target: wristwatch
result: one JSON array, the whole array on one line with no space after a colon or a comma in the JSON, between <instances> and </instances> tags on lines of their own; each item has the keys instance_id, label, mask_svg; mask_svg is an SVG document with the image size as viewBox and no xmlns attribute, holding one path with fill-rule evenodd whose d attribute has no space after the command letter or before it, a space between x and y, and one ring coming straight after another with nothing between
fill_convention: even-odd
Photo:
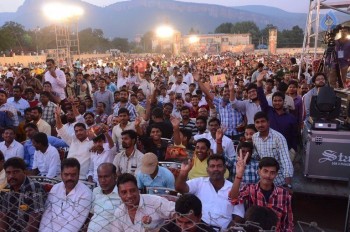
<instances>
[{"instance_id":1,"label":"wristwatch","mask_svg":"<svg viewBox=\"0 0 350 232\"><path fill-rule=\"evenodd\" d=\"M290 189L292 189L292 185L290 184L285 184L282 186Z\"/></svg>"}]
</instances>

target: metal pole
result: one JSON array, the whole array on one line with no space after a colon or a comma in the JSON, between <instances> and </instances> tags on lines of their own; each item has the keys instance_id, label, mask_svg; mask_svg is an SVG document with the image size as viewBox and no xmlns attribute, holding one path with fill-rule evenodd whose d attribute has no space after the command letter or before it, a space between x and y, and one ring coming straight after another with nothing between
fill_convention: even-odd
<instances>
[{"instance_id":1,"label":"metal pole","mask_svg":"<svg viewBox=\"0 0 350 232\"><path fill-rule=\"evenodd\" d=\"M37 34L40 29L37 25L37 28L35 30L36 44L36 55L38 58L38 50L39 52L38 45L38 41Z\"/></svg>"}]
</instances>

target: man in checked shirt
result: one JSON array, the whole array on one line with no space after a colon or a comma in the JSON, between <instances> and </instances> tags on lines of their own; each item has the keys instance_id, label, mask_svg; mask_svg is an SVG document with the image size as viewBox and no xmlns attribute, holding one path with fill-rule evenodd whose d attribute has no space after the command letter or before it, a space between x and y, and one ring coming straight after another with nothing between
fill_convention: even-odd
<instances>
[{"instance_id":1,"label":"man in checked shirt","mask_svg":"<svg viewBox=\"0 0 350 232\"><path fill-rule=\"evenodd\" d=\"M277 174L276 178L274 178L274 184L277 186L282 186L288 188L291 192L292 186L291 184L294 170L289 154L287 142L284 136L278 132L270 128L268 116L265 112L260 111L255 114L254 119L255 128L259 131L253 135L252 139L254 146L255 150L253 156L255 158L258 160L264 157L272 157L276 159L279 164L280 168Z\"/></svg>"},{"instance_id":2,"label":"man in checked shirt","mask_svg":"<svg viewBox=\"0 0 350 232\"><path fill-rule=\"evenodd\" d=\"M261 206L270 208L277 214L278 221L275 232L294 232L293 215L291 204L291 196L287 189L275 186L274 181L278 173L280 166L276 159L272 157L263 157L259 163L258 172L261 180L255 184L246 184L240 189L241 184L245 170L248 156L244 156L241 150L237 159L236 170L236 175L231 189L229 195L229 199L233 205L241 204L246 201L248 207L253 206Z\"/></svg>"}]
</instances>

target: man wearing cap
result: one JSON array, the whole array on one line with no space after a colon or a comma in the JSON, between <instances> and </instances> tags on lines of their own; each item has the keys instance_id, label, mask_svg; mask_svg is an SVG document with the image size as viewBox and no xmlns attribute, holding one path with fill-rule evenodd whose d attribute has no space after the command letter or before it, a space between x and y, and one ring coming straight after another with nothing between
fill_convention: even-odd
<instances>
[{"instance_id":1,"label":"man wearing cap","mask_svg":"<svg viewBox=\"0 0 350 232\"><path fill-rule=\"evenodd\" d=\"M171 171L164 167L160 166L158 166L158 160L157 156L153 153L145 153L141 161L141 167L140 171L136 175L138 187L141 190L147 187L162 187L171 189L175 189L174 184L175 184L175 180L174 176L171 172Z\"/></svg>"}]
</instances>

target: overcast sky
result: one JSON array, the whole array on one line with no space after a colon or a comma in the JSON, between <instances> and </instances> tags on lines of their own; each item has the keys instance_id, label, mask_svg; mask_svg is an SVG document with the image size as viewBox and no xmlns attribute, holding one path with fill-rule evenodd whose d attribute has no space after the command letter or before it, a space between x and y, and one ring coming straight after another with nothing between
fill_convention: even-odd
<instances>
[{"instance_id":1,"label":"overcast sky","mask_svg":"<svg viewBox=\"0 0 350 232\"><path fill-rule=\"evenodd\" d=\"M211 4L214 2L219 5L231 6L252 5L264 5L277 7L290 12L296 12L307 13L308 9L309 0L268 0L266 1L256 0L202 0L180 0L186 2L207 3ZM0 12L15 12L19 6L23 4L24 0L1 0L0 8ZM106 6L113 3L124 1L122 0L82 0L88 2L95 5L102 6ZM329 0L327 1L333 1Z\"/></svg>"}]
</instances>

